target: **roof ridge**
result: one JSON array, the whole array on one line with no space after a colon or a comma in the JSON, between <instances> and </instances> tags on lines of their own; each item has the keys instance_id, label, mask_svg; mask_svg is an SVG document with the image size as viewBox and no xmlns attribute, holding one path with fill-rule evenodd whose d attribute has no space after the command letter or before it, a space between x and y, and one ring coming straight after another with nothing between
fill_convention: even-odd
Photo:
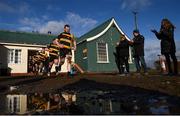
<instances>
[{"instance_id":1,"label":"roof ridge","mask_svg":"<svg viewBox=\"0 0 180 116\"><path fill-rule=\"evenodd\" d=\"M54 38L58 36L53 35L37 34L33 33L21 32L16 32L0 30L0 43L11 43L26 44L35 44L42 45L49 44L52 40Z\"/></svg>"},{"instance_id":2,"label":"roof ridge","mask_svg":"<svg viewBox=\"0 0 180 116\"><path fill-rule=\"evenodd\" d=\"M47 36L45 35L50 36L56 36L58 35L50 34L41 33L37 33L33 32L35 33L31 32L20 31L6 30L0 30L0 32L7 32L14 33L25 34L38 35L43 35Z\"/></svg>"}]
</instances>

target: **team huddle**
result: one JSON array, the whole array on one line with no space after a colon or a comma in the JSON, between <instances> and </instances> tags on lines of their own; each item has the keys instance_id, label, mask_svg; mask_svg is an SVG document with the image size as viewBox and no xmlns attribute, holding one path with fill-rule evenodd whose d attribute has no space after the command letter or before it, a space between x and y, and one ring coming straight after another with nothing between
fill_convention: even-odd
<instances>
[{"instance_id":1,"label":"team huddle","mask_svg":"<svg viewBox=\"0 0 180 116\"><path fill-rule=\"evenodd\" d=\"M32 57L33 72L38 73L44 73L48 75L49 77L52 72L56 72L56 76L57 75L61 72L61 67L64 63L66 59L67 61L67 69L68 75L73 74L73 70L75 70L75 69L82 73L84 72L76 63L72 62L72 50L76 51L76 41L73 35L73 34L70 33L70 27L69 25L65 25L64 28L64 32L63 32L58 35L59 36L53 39L53 40L47 47L43 48L42 49L42 50Z\"/></svg>"}]
</instances>

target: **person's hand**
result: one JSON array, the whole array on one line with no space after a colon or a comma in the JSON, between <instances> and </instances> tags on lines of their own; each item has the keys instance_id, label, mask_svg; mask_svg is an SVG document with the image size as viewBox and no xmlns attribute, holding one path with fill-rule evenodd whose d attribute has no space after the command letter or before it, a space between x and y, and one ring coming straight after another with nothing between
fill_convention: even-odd
<instances>
[{"instance_id":1,"label":"person's hand","mask_svg":"<svg viewBox=\"0 0 180 116\"><path fill-rule=\"evenodd\" d=\"M59 45L60 48L64 48L64 45L62 44Z\"/></svg>"},{"instance_id":2,"label":"person's hand","mask_svg":"<svg viewBox=\"0 0 180 116\"><path fill-rule=\"evenodd\" d=\"M133 45L134 40L133 42L133 40L130 40L128 41L129 45Z\"/></svg>"},{"instance_id":3,"label":"person's hand","mask_svg":"<svg viewBox=\"0 0 180 116\"><path fill-rule=\"evenodd\" d=\"M120 42L118 42L117 41L116 46L119 46Z\"/></svg>"},{"instance_id":4,"label":"person's hand","mask_svg":"<svg viewBox=\"0 0 180 116\"><path fill-rule=\"evenodd\" d=\"M156 34L158 32L154 29L151 29L151 33L152 32Z\"/></svg>"},{"instance_id":5,"label":"person's hand","mask_svg":"<svg viewBox=\"0 0 180 116\"><path fill-rule=\"evenodd\" d=\"M130 40L130 43L134 43L134 40Z\"/></svg>"},{"instance_id":6,"label":"person's hand","mask_svg":"<svg viewBox=\"0 0 180 116\"><path fill-rule=\"evenodd\" d=\"M76 47L72 47L72 50L76 51Z\"/></svg>"}]
</instances>

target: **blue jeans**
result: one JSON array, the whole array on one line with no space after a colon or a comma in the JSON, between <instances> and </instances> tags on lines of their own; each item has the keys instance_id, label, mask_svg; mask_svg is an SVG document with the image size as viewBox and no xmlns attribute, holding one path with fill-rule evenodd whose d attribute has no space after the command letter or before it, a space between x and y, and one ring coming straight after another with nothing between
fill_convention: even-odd
<instances>
[{"instance_id":1,"label":"blue jeans","mask_svg":"<svg viewBox=\"0 0 180 116\"><path fill-rule=\"evenodd\" d=\"M143 67L145 74L147 72L147 68L146 63L144 57L145 56L135 56L134 59L137 71L139 73L141 69L141 66ZM140 64L141 62L141 65Z\"/></svg>"}]
</instances>

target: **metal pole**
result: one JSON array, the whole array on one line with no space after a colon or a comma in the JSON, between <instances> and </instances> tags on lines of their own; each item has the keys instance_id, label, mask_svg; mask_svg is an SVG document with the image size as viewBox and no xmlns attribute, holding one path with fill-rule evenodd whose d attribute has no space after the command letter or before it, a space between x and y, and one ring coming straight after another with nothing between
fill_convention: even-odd
<instances>
[{"instance_id":1,"label":"metal pole","mask_svg":"<svg viewBox=\"0 0 180 116\"><path fill-rule=\"evenodd\" d=\"M138 29L137 22L137 13L139 12L133 11L135 24L135 29L137 30Z\"/></svg>"}]
</instances>

